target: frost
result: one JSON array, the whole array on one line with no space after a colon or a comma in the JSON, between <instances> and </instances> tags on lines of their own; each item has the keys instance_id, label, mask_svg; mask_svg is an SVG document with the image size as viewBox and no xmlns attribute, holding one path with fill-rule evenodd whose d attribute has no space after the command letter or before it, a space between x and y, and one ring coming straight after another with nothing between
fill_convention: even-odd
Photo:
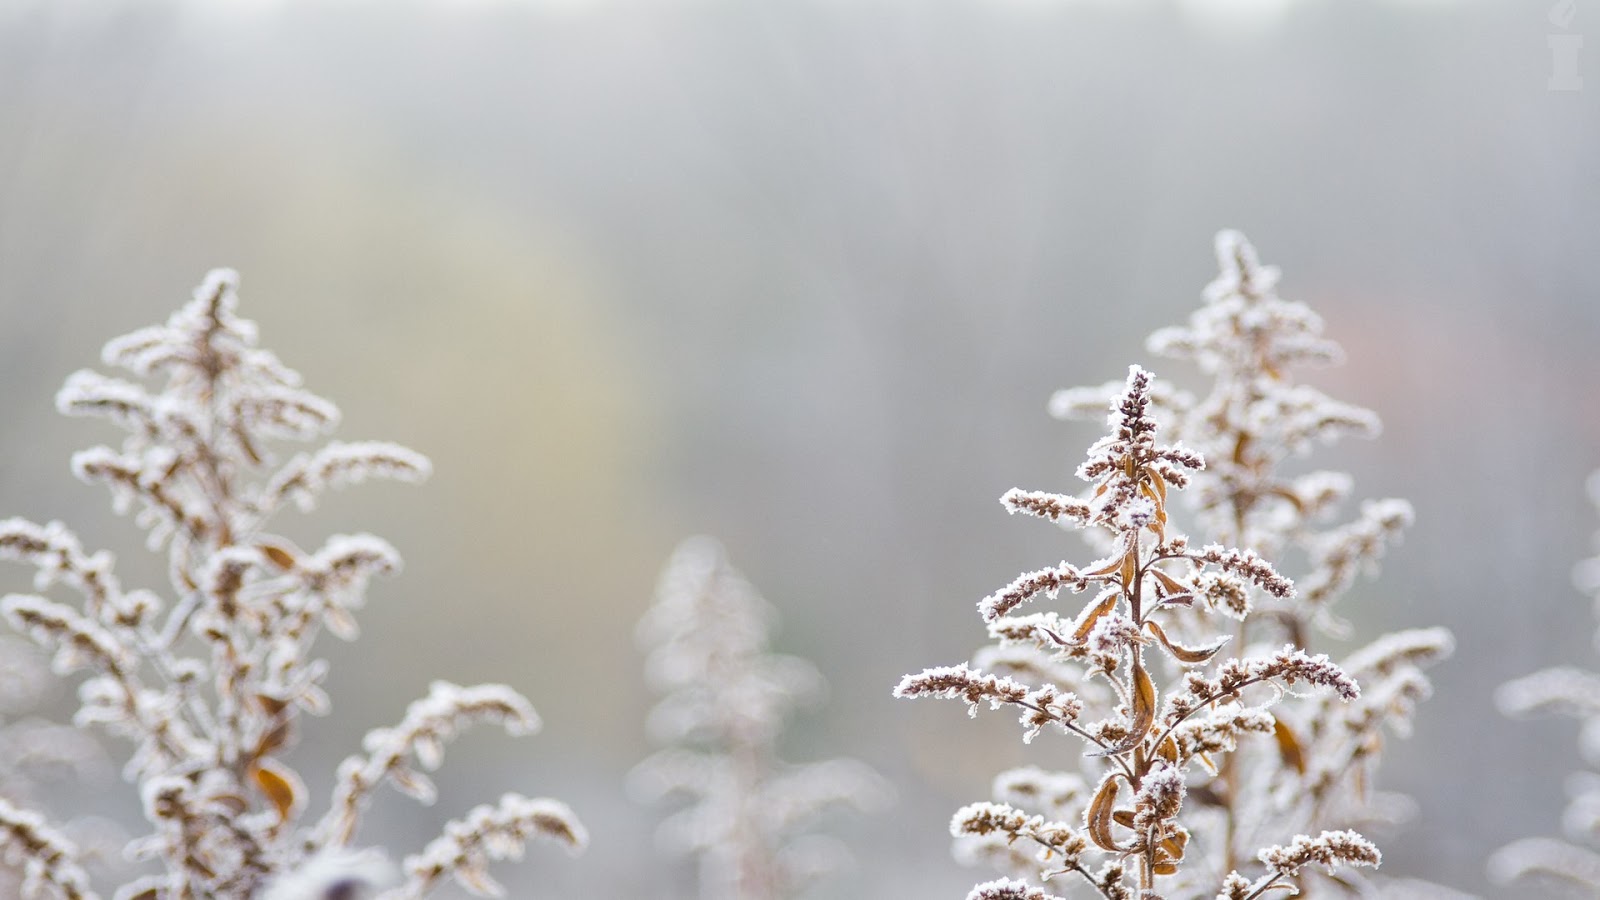
<instances>
[{"instance_id":1,"label":"frost","mask_svg":"<svg viewBox=\"0 0 1600 900\"><path fill-rule=\"evenodd\" d=\"M1327 471L1288 475L1282 464L1340 436L1378 434L1377 416L1295 381L1295 369L1338 362L1343 355L1310 308L1278 297L1279 270L1263 265L1243 235L1229 231L1216 237L1220 272L1186 325L1156 331L1148 346L1162 355L1194 362L1212 383L1203 395L1180 392L1134 365L1123 382L1056 392L1050 414L1071 420L1104 417L1107 432L1091 444L1075 474L1090 486L1080 495L1012 488L1000 500L1010 514L1025 513L1083 532L1101 558L1025 572L976 604L995 644L958 663L903 676L894 696L955 699L969 709L1009 707L1019 715L1024 740L1065 737L1087 743L1082 772L1011 770L995 780L994 801L963 806L952 823L957 859L995 869L1009 877L977 886L973 899L1040 900L1039 885L1060 877L1103 898L1214 896L1242 900L1281 890L1356 896L1368 884L1342 869L1324 880L1317 868L1376 865L1378 850L1350 828L1393 818L1398 804L1370 790L1386 734L1407 735L1418 703L1432 690L1423 669L1450 653L1453 641L1442 629L1422 629L1385 636L1352 656L1348 667L1305 647L1338 624L1329 610L1360 574L1370 574L1413 517L1404 500L1366 501L1353 521L1327 526L1354 489L1349 475ZM1251 848L1299 834L1291 843L1262 850L1262 863L1217 882ZM1268 560L1307 561L1294 580Z\"/></svg>"},{"instance_id":2,"label":"frost","mask_svg":"<svg viewBox=\"0 0 1600 900\"><path fill-rule=\"evenodd\" d=\"M300 377L257 343L257 327L237 314L237 273L217 269L168 321L109 341L101 357L132 380L82 370L69 377L55 399L62 414L105 419L125 432L121 445L90 448L73 455L73 472L83 480L107 485L118 513L132 513L151 550L166 555L172 603L150 589L125 590L113 573L110 553L87 551L65 525L0 520L0 557L34 567L37 590L66 589L78 602L15 594L0 600L7 622L52 654L56 673L81 677L74 725L98 728L131 744L123 774L138 786L148 830L127 842L125 856L154 861L161 871L121 885L117 898L192 897L340 898L389 886L373 859L347 850L373 789L386 782L419 799L432 800L432 785L419 771L439 767L446 742L474 722L499 723L513 734L530 733L539 722L525 699L502 684L463 688L439 681L396 728L374 730L364 742L369 752L340 766L332 806L315 826L300 821L309 799L302 777L281 762L305 713L327 713L326 662L315 657L321 631L351 640L372 577L397 573L401 560L392 545L370 534L335 535L311 553L267 532L270 521L290 503L308 510L323 491L378 478L417 482L430 471L424 456L387 442L331 443L275 464L282 442L312 440L331 430L340 417L334 404L302 388ZM456 855L395 888L417 898L444 876L482 887L486 861L514 856L523 837L538 833L581 847L582 828L559 803L508 801L454 825L447 842ZM25 869L24 895L93 897L70 858L74 851L31 816L11 815L10 850ZM47 733L64 753L81 747L55 731L11 734L0 728L0 744L17 763L34 750L28 738Z\"/></svg>"}]
</instances>

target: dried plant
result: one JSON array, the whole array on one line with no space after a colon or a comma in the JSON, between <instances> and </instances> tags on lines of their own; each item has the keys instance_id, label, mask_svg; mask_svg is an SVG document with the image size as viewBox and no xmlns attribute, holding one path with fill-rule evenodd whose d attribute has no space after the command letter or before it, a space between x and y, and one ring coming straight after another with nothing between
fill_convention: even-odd
<instances>
[{"instance_id":1,"label":"dried plant","mask_svg":"<svg viewBox=\"0 0 1600 900\"><path fill-rule=\"evenodd\" d=\"M1600 893L1600 854L1590 848L1600 844L1600 774L1589 771L1577 773L1568 780L1569 801L1561 822L1570 842L1552 838L1528 838L1515 841L1493 854L1488 863L1489 876L1497 882L1510 884L1524 878L1567 890L1574 897L1593 897ZM1564 665L1535 673L1502 685L1495 698L1504 713L1513 716L1552 713L1571 716L1581 720L1580 754L1592 766L1600 766L1600 675ZM1596 556L1579 564L1572 572L1575 585L1594 600L1596 612L1600 615L1600 533L1595 534ZM1600 471L1590 476L1587 489L1593 502L1600 507ZM1596 634L1596 645L1600 647L1600 633Z\"/></svg>"},{"instance_id":2,"label":"dried plant","mask_svg":"<svg viewBox=\"0 0 1600 900\"><path fill-rule=\"evenodd\" d=\"M1159 330L1147 342L1151 352L1193 362L1211 382L1201 398L1171 391L1170 416L1175 434L1205 454L1209 466L1195 477L1195 509L1209 539L1246 546L1272 559L1303 559L1304 570L1293 577L1300 591L1289 601L1258 592L1244 601L1255 613L1237 618L1235 646L1284 640L1309 649L1316 635L1345 637L1349 628L1334 614L1334 606L1360 573L1376 574L1378 559L1414 518L1410 503L1397 499L1365 500L1351 521L1326 525L1353 490L1347 473L1321 470L1292 475L1284 471L1291 459L1345 436L1376 437L1380 426L1374 413L1333 399L1293 378L1297 369L1342 363L1343 348L1324 336L1321 319L1304 304L1277 296L1278 269L1260 264L1253 246L1239 232L1223 231L1215 239L1220 276L1205 289L1205 303L1184 326ZM1361 700L1338 706L1326 695L1278 705L1274 710L1274 741L1247 742L1227 758L1203 795L1219 802L1223 869L1235 867L1238 851L1285 833L1392 825L1409 815L1409 799L1373 790L1386 732L1409 735L1416 705L1432 693L1424 668L1451 654L1454 639L1442 628L1392 632L1345 656L1340 665L1364 687ZM1370 889L1351 873L1340 873L1335 883L1356 894Z\"/></svg>"},{"instance_id":3,"label":"dried plant","mask_svg":"<svg viewBox=\"0 0 1600 900\"><path fill-rule=\"evenodd\" d=\"M728 562L722 547L709 537L683 541L662 574L655 602L638 626L639 643L648 649L647 680L664 697L649 715L651 737L666 746L639 765L630 776L631 788L644 799L683 797L688 804L662 824L661 840L671 851L699 858L699 896L705 900L774 900L794 896L809 883L848 858L841 843L805 830L821 815L837 807L872 809L888 801L888 785L865 764L844 758L799 765L782 763L775 748L787 717L799 706L817 699L824 686L819 672L806 660L770 653L767 643L775 612Z\"/></svg>"},{"instance_id":4,"label":"dried plant","mask_svg":"<svg viewBox=\"0 0 1600 900\"><path fill-rule=\"evenodd\" d=\"M108 418L129 433L119 450L101 446L74 455L77 476L109 486L118 512L133 511L152 551L165 550L173 602L150 590L122 588L108 552L87 552L67 527L12 519L0 523L0 555L35 566L38 591L61 586L81 596L79 605L35 595L9 595L0 604L9 623L52 653L57 673L84 672L75 725L100 727L134 745L124 775L138 786L150 831L127 845L128 856L158 864L161 871L121 886L114 896L128 900L352 897L386 888L385 898L417 898L448 877L480 896L499 893L485 871L488 860L516 856L529 837L543 836L577 851L586 843L582 827L562 803L511 796L449 824L442 838L405 862L402 880L378 854L353 848L363 809L384 782L426 803L434 789L422 771L439 766L444 744L469 725L494 722L514 734L530 733L540 724L528 702L503 684L463 688L438 681L397 726L368 733L363 751L340 764L331 805L317 821L306 820L307 790L280 758L295 739L301 713L326 714L325 662L314 657L314 644L324 629L344 640L356 638L354 611L361 607L369 579L398 570L395 548L371 534L337 535L310 552L267 530L272 517L289 503L309 511L326 489L378 478L417 482L430 471L425 457L392 443L331 443L277 463L271 443L314 440L337 424L337 408L300 387L300 378L258 345L255 324L236 317L236 274L219 269L167 323L111 340L102 359L160 387L83 371L73 374L56 399L61 413ZM26 870L25 897L95 898L70 842L32 811L0 801L0 846Z\"/></svg>"},{"instance_id":5,"label":"dried plant","mask_svg":"<svg viewBox=\"0 0 1600 900\"><path fill-rule=\"evenodd\" d=\"M1199 399L1156 381L1136 366L1125 383L1057 392L1051 412L1073 418L1111 403L1113 433L1093 446L1078 475L1095 486L1089 499L1014 489L1001 499L1007 508L1083 530L1107 556L1082 568L1067 564L1030 573L978 604L996 642L965 665L906 676L897 696L949 696L1021 709L1026 741L1045 729L1070 732L1090 743L1091 771L1049 772L1032 767L1002 773L995 781L995 801L966 807L953 821L959 855L1037 883L1074 872L1103 897L1146 896L1249 898L1279 887L1301 890L1317 870L1353 893L1370 889L1348 869L1378 863L1377 849L1351 829L1392 817L1403 804L1368 792L1386 728L1405 734L1415 703L1429 693L1421 668L1450 652L1449 633L1430 628L1385 636L1338 665L1307 650L1312 633L1343 630L1330 606L1412 518L1404 500L1369 501L1348 525L1316 529L1350 491L1350 477L1339 473L1284 474L1284 461L1342 433L1374 434L1377 418L1290 379L1293 367L1336 362L1341 355L1309 308L1275 296L1276 269L1260 266L1243 236L1225 231L1216 241L1222 273L1186 327L1161 330L1151 340L1152 351L1196 362L1212 385ZM1013 614L1027 600L1093 588L1098 592L1079 612ZM1196 551L1171 521L1168 493L1186 488L1205 546ZM1025 882L1004 880L975 888L974 897L1045 897ZM1265 559L1305 558L1299 592ZM1286 689L1301 680L1330 690L1305 694ZM1158 423L1180 442L1157 444ZM1086 862L1093 854L1107 859L1098 870ZM1242 852L1287 839L1248 858Z\"/></svg>"}]
</instances>

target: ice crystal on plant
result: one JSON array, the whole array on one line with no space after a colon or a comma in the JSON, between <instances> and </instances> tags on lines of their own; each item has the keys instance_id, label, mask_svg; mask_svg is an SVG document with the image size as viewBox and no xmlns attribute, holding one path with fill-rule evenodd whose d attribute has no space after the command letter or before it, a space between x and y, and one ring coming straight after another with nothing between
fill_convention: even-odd
<instances>
[{"instance_id":1,"label":"ice crystal on plant","mask_svg":"<svg viewBox=\"0 0 1600 900\"><path fill-rule=\"evenodd\" d=\"M821 676L807 661L769 653L768 638L774 611L730 564L717 541L699 536L681 543L664 570L654 603L638 625L639 643L648 649L646 668L649 684L663 697L648 719L654 738L665 747L636 767L630 778L635 792L650 800L679 795L689 802L662 825L661 838L670 848L699 858L700 896L706 900L776 900L791 897L846 856L841 845L804 832L819 816L836 807L873 808L887 801L887 785L866 765L846 758L799 765L779 761L776 744L785 721L797 706L816 697L822 686ZM969 679L987 685L979 674L952 671L933 691L966 691Z\"/></svg>"},{"instance_id":2,"label":"ice crystal on plant","mask_svg":"<svg viewBox=\"0 0 1600 900\"><path fill-rule=\"evenodd\" d=\"M172 596L121 587L108 552L87 552L65 525L0 521L0 556L35 567L38 591L64 587L82 598L76 605L37 595L9 595L0 604L7 622L51 652L59 675L83 674L76 725L98 726L132 744L124 775L138 786L149 831L128 843L127 856L158 862L161 872L121 886L116 897L156 900L203 897L349 898L388 886L375 856L350 850L369 794L385 782L428 802L433 788L418 770L437 767L444 743L467 725L492 721L516 735L538 724L526 700L500 684L461 688L439 682L398 727L369 733L365 750L340 767L331 806L315 825L302 821L310 800L299 775L282 762L305 713L324 714L330 702L321 685L328 666L314 654L322 631L350 641L370 578L398 571L399 554L372 534L337 535L310 551L268 531L271 521L288 503L309 510L325 490L379 477L414 482L427 477L429 462L414 451L384 442L332 443L279 464L274 456L281 442L315 440L338 423L338 408L301 387L299 376L257 343L257 327L237 315L236 274L217 269L167 322L109 341L102 358L140 381L82 371L71 376L56 398L61 413L105 418L128 432L120 447L95 447L74 455L73 470L84 480L107 484L118 511L132 512L153 550L166 552ZM475 893L493 892L482 864L513 855L533 833L562 833L569 845L582 846L582 828L560 803L509 798L452 826L424 865L410 867L394 897L417 897L451 876ZM25 898L94 897L68 843L30 811L0 803L0 846L26 866Z\"/></svg>"}]
</instances>

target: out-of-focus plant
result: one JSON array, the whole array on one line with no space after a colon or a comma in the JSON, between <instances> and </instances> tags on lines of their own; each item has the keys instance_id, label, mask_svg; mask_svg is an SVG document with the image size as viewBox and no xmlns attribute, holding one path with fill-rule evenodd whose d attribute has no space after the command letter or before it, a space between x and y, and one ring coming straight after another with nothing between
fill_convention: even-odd
<instances>
[{"instance_id":1,"label":"out-of-focus plant","mask_svg":"<svg viewBox=\"0 0 1600 900\"><path fill-rule=\"evenodd\" d=\"M1 605L10 624L53 653L58 673L83 672L76 725L97 727L134 745L124 773L139 789L150 831L128 843L127 855L160 867L115 891L124 900L269 897L275 900L354 897L382 891L385 898L417 898L452 877L476 895L500 893L486 872L489 860L519 856L527 839L542 835L577 851L586 843L583 828L563 803L511 794L450 823L440 838L406 860L399 875L378 851L356 849L357 827L374 791L385 782L426 803L435 795L423 771L440 765L444 744L472 723L498 723L513 734L530 733L540 724L528 702L506 685L457 686L437 681L396 727L375 729L339 768L331 802L319 819L306 819L307 790L280 758L295 739L302 713L325 714L331 702L321 686L327 667L313 648L323 630L350 641L370 578L395 572L401 562L392 545L370 534L336 535L308 551L267 529L285 505L310 511L325 490L378 477L417 482L430 471L425 457L392 443L333 443L277 461L274 443L313 440L337 424L338 410L300 386L299 376L258 344L255 325L236 316L236 274L218 269L167 322L110 341L102 359L160 387L83 371L72 375L56 399L61 413L106 418L129 433L120 448L98 447L75 454L72 468L82 480L107 484L118 512L133 511L152 551L165 551L172 594L122 588L107 552L88 552L64 525L0 521L0 555L35 566L38 591L62 587L82 597L73 605L37 595L8 595ZM24 897L96 898L71 841L24 806L0 800L0 846L25 870Z\"/></svg>"},{"instance_id":2,"label":"out-of-focus plant","mask_svg":"<svg viewBox=\"0 0 1600 900\"><path fill-rule=\"evenodd\" d=\"M1007 508L1085 530L1107 556L1080 568L1067 564L1030 573L978 604L996 642L965 665L907 676L896 691L901 696L939 695L1020 708L1028 740L1045 728L1071 732L1090 743L1091 771L1012 770L995 779L995 802L965 807L952 822L959 854L1038 884L1074 872L1101 895L1250 898L1278 888L1303 889L1316 869L1353 893L1370 889L1348 867L1377 864L1377 849L1352 829L1395 816L1399 802L1382 802L1369 791L1385 728L1403 733L1428 686L1420 668L1450 652L1449 634L1433 628L1388 635L1337 665L1307 650L1313 633L1342 630L1329 606L1412 517L1404 500L1369 501L1351 524L1317 529L1350 490L1350 477L1329 471L1287 476L1284 461L1342 433L1375 433L1376 417L1292 381L1292 367L1337 361L1340 353L1309 308L1276 297L1277 270L1260 266L1243 236L1225 231L1216 241L1222 273L1187 326L1156 333L1152 351L1196 362L1213 383L1199 399L1158 382L1136 367L1126 383L1057 392L1051 412L1071 418L1111 405L1113 434L1096 443L1078 474L1094 486L1088 499L1014 489L1001 499ZM1028 600L1094 587L1099 593L1075 615L1011 612ZM1195 551L1171 521L1168 492L1186 488L1205 547ZM1040 888L1008 879L975 888L974 898L1046 897ZM1298 593L1265 559L1307 559ZM1304 695L1288 689L1299 680L1333 689ZM1181 443L1156 444L1158 423ZM1107 859L1095 872L1085 861L1097 853Z\"/></svg>"},{"instance_id":3,"label":"out-of-focus plant","mask_svg":"<svg viewBox=\"0 0 1600 900\"><path fill-rule=\"evenodd\" d=\"M820 673L806 660L770 653L768 644L775 611L729 563L719 542L700 536L682 542L663 571L654 603L638 625L639 644L647 649L647 681L663 697L649 715L649 732L664 747L639 765L629 777L634 792L644 799L683 798L687 804L663 823L659 836L671 852L698 857L701 900L779 900L790 897L849 858L840 842L807 830L825 813L840 806L870 811L888 802L888 785L864 763L844 758L798 765L781 762L776 747L786 721L795 708L818 699L824 686Z\"/></svg>"},{"instance_id":4,"label":"out-of-focus plant","mask_svg":"<svg viewBox=\"0 0 1600 900\"><path fill-rule=\"evenodd\" d=\"M1508 884L1524 879L1565 890L1575 897L1600 896L1600 854L1591 848L1600 844L1600 774L1584 770L1568 780L1569 801L1561 822L1570 842L1552 838L1526 838L1510 843L1491 856L1488 863L1489 876L1495 881ZM1568 665L1544 670L1509 682L1499 689L1495 700L1504 713L1514 716L1553 713L1575 717L1581 721L1579 748L1581 756L1592 766L1600 766L1600 675ZM1595 535L1596 556L1580 563L1572 572L1576 586L1594 599L1596 610L1600 614L1600 532ZM1600 471L1589 477L1588 488L1593 503L1600 507ZM1595 641L1600 647L1600 632Z\"/></svg>"}]
</instances>

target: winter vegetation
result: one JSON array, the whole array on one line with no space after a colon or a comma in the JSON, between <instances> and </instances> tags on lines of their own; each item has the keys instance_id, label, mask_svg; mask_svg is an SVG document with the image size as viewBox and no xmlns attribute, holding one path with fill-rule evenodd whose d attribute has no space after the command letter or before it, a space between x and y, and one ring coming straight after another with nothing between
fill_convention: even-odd
<instances>
[{"instance_id":1,"label":"winter vegetation","mask_svg":"<svg viewBox=\"0 0 1600 900\"><path fill-rule=\"evenodd\" d=\"M1108 434L1093 444L1076 474L1091 487L1086 495L1015 489L1000 499L1005 508L1084 533L1099 558L1028 571L977 604L992 642L967 662L906 675L894 692L898 697L943 697L1018 713L1025 743L1043 735L1080 742L1084 754L1059 753L1064 769L1016 768L996 775L993 799L961 808L950 823L958 855L1007 876L973 888L972 900L1089 896L1251 899L1275 890L1364 896L1383 889L1356 871L1379 866L1380 849L1357 830L1402 820L1409 804L1374 788L1386 733L1407 734L1415 704L1430 693L1423 668L1451 652L1451 636L1440 628L1394 632L1334 662L1320 646L1347 631L1332 607L1359 573L1375 571L1376 561L1413 517L1405 500L1366 501L1350 521L1326 524L1353 490L1350 476L1330 471L1288 472L1286 463L1344 435L1376 435L1377 417L1295 381L1295 369L1339 362L1341 353L1311 309L1276 296L1277 270L1261 265L1242 234L1223 231L1215 241L1221 273L1186 325L1157 331L1147 343L1152 353L1195 364L1210 384L1192 395L1134 365L1123 383L1057 392L1049 405L1057 417L1074 418L1109 409ZM1086 599L1041 611L1039 604L1078 595ZM1293 581L1278 566L1286 559L1300 561Z\"/></svg>"},{"instance_id":2,"label":"winter vegetation","mask_svg":"<svg viewBox=\"0 0 1600 900\"><path fill-rule=\"evenodd\" d=\"M1541 884L1575 897L1600 896L1600 854L1593 849L1600 841L1600 774L1585 770L1571 776L1566 784L1570 800L1560 820L1567 840L1544 837L1527 837L1507 845L1490 857L1487 869L1492 880L1505 884ZM1502 686L1495 699L1504 713L1516 717L1551 713L1574 717L1581 722L1579 754L1591 766L1600 766L1600 675L1570 666L1559 666L1519 678ZM1572 573L1578 589L1592 597L1600 614L1600 554L1578 564ZM1600 471L1589 476L1588 493L1596 505L1600 507ZM1600 552L1600 533L1595 534L1595 548ZM1600 632L1595 639L1600 647Z\"/></svg>"},{"instance_id":3,"label":"winter vegetation","mask_svg":"<svg viewBox=\"0 0 1600 900\"><path fill-rule=\"evenodd\" d=\"M362 846L359 825L375 791L388 786L428 804L436 793L425 772L439 767L446 743L473 724L495 724L515 735L531 733L541 724L527 700L505 685L458 686L437 681L395 727L375 729L338 768L331 798L316 804L282 756L295 742L304 714L325 715L331 706L315 644L323 633L351 641L369 580L399 570L396 549L372 534L334 535L317 548L304 549L269 530L275 516L289 505L309 512L326 490L380 478L417 483L429 474L429 461L409 449L384 442L333 442L280 459L279 443L315 441L338 423L338 409L300 386L299 376L258 344L255 325L237 316L236 274L218 269L168 321L109 341L101 357L131 380L80 370L56 396L60 413L105 418L128 433L120 447L99 446L74 455L72 468L82 480L107 486L117 512L132 513L152 552L164 553L170 582L164 590L122 587L109 553L89 551L61 522L0 521L0 556L35 568L36 594L12 594L0 601L7 623L51 654L54 673L76 681L80 704L73 723L131 746L122 772L141 798L146 830L128 840L123 854L148 870L114 888L117 900L419 898L451 879L476 896L502 893L487 871L490 861L519 857L527 840L546 838L577 852L587 843L584 828L564 803L509 794L450 823L439 838L395 866L383 850ZM30 807L27 793L0 785L0 846L21 879L22 897L83 900L100 896L69 833ZM26 657L7 655L7 666L22 673ZM72 602L46 597L51 590L76 596Z\"/></svg>"},{"instance_id":4,"label":"winter vegetation","mask_svg":"<svg viewBox=\"0 0 1600 900\"><path fill-rule=\"evenodd\" d=\"M969 658L903 675L893 696L961 700L971 717L995 709L1016 717L1033 763L996 772L989 797L958 808L948 822L956 860L983 869L967 900L1250 900L1282 893L1326 897L1452 898L1452 888L1380 872L1382 839L1407 824L1416 804L1379 786L1387 743L1406 736L1454 639L1444 628L1400 628L1356 646L1339 602L1398 542L1415 514L1402 498L1359 500L1352 476L1306 463L1315 450L1348 437L1376 438L1377 415L1301 382L1301 372L1345 359L1311 308L1277 295L1279 277L1239 232L1215 236L1219 273L1186 323L1152 333L1145 348L1193 381L1164 380L1137 364L1119 381L1056 392L1048 404L1053 417L1105 423L1076 470L1082 490L1009 489L1000 504L1073 533L1087 547L1020 575L975 603L989 641ZM0 557L33 568L35 592L0 598L8 635L0 635L0 894L35 900L420 900L442 890L506 896L490 869L545 841L578 854L590 837L567 803L513 792L467 811L409 856L362 833L375 794L386 787L430 805L447 743L477 724L524 736L542 725L530 702L508 685L435 683L393 726L370 730L319 799L286 761L305 720L332 710L319 638L355 641L370 580L399 572L398 551L375 534L332 535L310 550L273 531L280 513L314 511L326 491L378 479L420 483L431 463L413 450L383 441L323 442L340 415L259 343L255 324L238 316L237 275L217 269L167 322L110 340L101 359L124 376L77 371L55 397L61 414L106 419L126 433L120 444L77 452L71 467L80 480L105 486L167 568L162 587L124 588L108 551L89 550L64 523L0 520ZM884 813L890 782L857 759L785 762L784 731L798 711L821 703L827 683L816 665L770 648L778 613L731 564L718 541L696 536L675 549L635 635L655 702L645 726L657 750L620 780L641 804L670 807L656 833L665 857L693 862L698 900L793 900L821 895L865 860L819 828L839 810ZM1506 847L1489 861L1494 880L1544 879L1593 897L1600 880L1600 816L1600 775L1574 778L1564 841L1534 837ZM1508 683L1497 698L1508 715L1553 711L1582 718L1584 758L1600 763L1600 676L1562 667ZM48 779L91 776L116 757L144 815L128 835L91 816L49 808ZM27 717L65 684L78 691L72 727ZM1600 558L1578 566L1576 583L1600 602Z\"/></svg>"},{"instance_id":5,"label":"winter vegetation","mask_svg":"<svg viewBox=\"0 0 1600 900\"><path fill-rule=\"evenodd\" d=\"M643 800L682 798L684 806L660 826L660 841L671 853L696 857L701 900L778 900L798 896L811 882L850 861L843 843L807 830L820 816L836 808L879 809L889 801L889 787L874 771L856 760L836 759L799 765L782 763L776 752L784 722L797 707L818 701L825 685L820 673L806 660L770 653L768 646L775 611L728 561L721 545L709 537L694 537L678 546L662 575L655 601L638 626L638 641L647 651L647 680L662 697L649 716L649 731L663 747L630 773L631 788Z\"/></svg>"}]
</instances>

